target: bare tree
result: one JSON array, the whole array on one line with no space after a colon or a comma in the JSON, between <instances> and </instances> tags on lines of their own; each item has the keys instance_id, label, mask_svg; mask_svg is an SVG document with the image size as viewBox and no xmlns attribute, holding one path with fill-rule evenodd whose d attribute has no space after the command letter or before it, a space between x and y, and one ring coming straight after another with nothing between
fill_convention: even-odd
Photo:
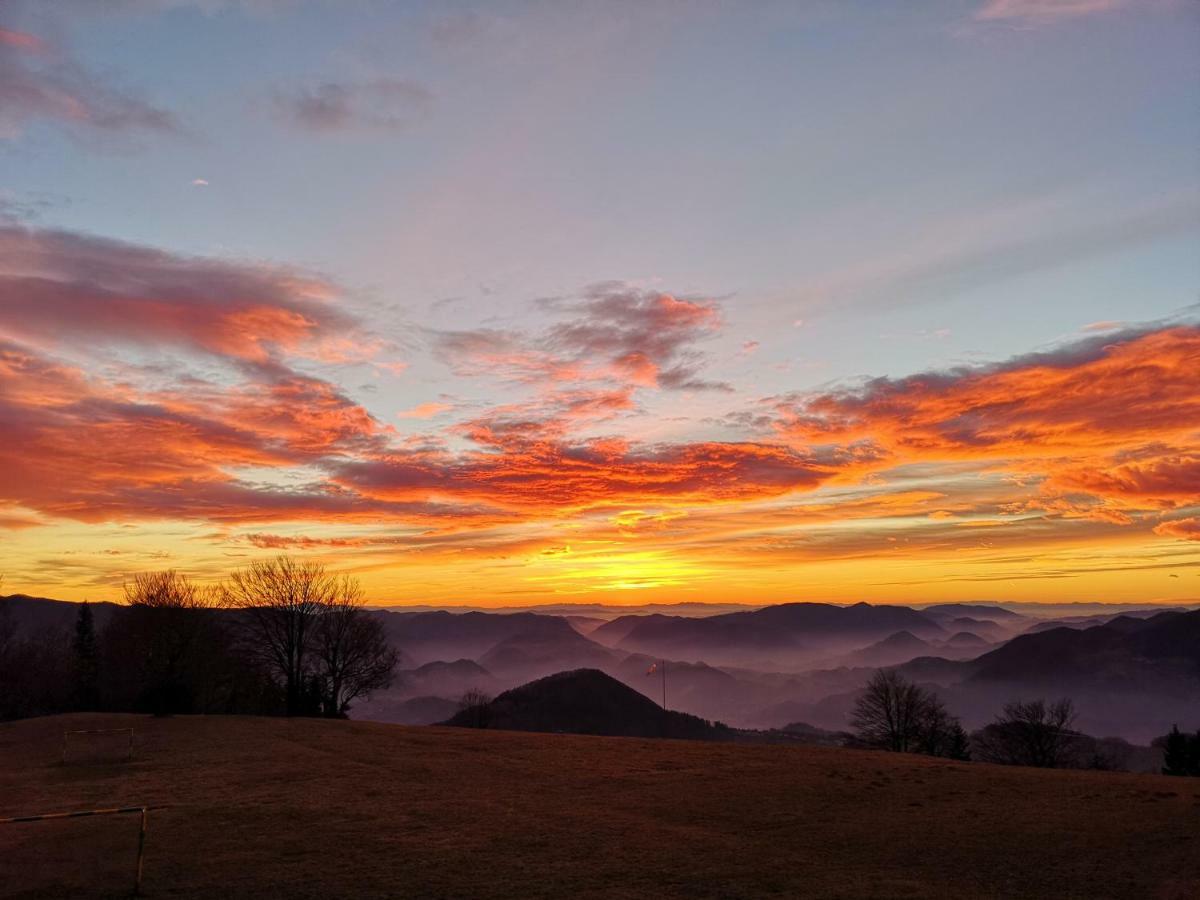
<instances>
[{"instance_id":1,"label":"bare tree","mask_svg":"<svg viewBox=\"0 0 1200 900\"><path fill-rule=\"evenodd\" d=\"M285 697L285 707L287 715L301 715L312 712L319 699L312 696L310 677L313 647L323 611L338 599L341 585L337 577L326 572L323 565L317 562L299 562L285 555L272 560L260 561L233 573L223 592L223 603L242 612L246 629L246 643L249 650L282 684Z\"/></svg>"},{"instance_id":2,"label":"bare tree","mask_svg":"<svg viewBox=\"0 0 1200 900\"><path fill-rule=\"evenodd\" d=\"M209 603L207 594L186 575L173 570L163 570L150 572L136 573L130 581L123 583L124 601L130 606L159 609L194 609L207 607Z\"/></svg>"},{"instance_id":3,"label":"bare tree","mask_svg":"<svg viewBox=\"0 0 1200 900\"><path fill-rule=\"evenodd\" d=\"M925 690L925 703L920 715L916 748L917 752L932 756L963 760L970 760L969 738L958 718L949 713L939 697L931 692Z\"/></svg>"},{"instance_id":4,"label":"bare tree","mask_svg":"<svg viewBox=\"0 0 1200 900\"><path fill-rule=\"evenodd\" d=\"M456 724L460 724L466 727L485 729L490 723L491 715L490 704L492 697L478 688L472 688L465 692L460 699L457 713L454 719Z\"/></svg>"},{"instance_id":5,"label":"bare tree","mask_svg":"<svg viewBox=\"0 0 1200 900\"><path fill-rule=\"evenodd\" d=\"M926 692L893 670L879 670L871 677L862 695L857 699L850 721L859 738L869 745L897 752L909 752L917 749L928 700Z\"/></svg>"},{"instance_id":6,"label":"bare tree","mask_svg":"<svg viewBox=\"0 0 1200 900\"><path fill-rule=\"evenodd\" d=\"M1075 710L1071 700L1063 699L1050 703L1039 699L1027 702L1017 701L1006 704L1002 715L972 736L974 756L981 761L1010 765L1018 765L1047 768L1073 767L1077 765L1082 736L1072 728L1075 718Z\"/></svg>"},{"instance_id":7,"label":"bare tree","mask_svg":"<svg viewBox=\"0 0 1200 900\"><path fill-rule=\"evenodd\" d=\"M857 700L851 716L851 723L858 739L867 745L897 752L911 752L958 759L969 759L967 736L958 719L949 713L936 694L909 681L894 670L879 670L871 677L864 691Z\"/></svg>"},{"instance_id":8,"label":"bare tree","mask_svg":"<svg viewBox=\"0 0 1200 900\"><path fill-rule=\"evenodd\" d=\"M124 644L126 656L133 655L139 669L132 675L135 680L136 703L159 715L191 711L195 700L195 682L201 663L200 656L201 636L210 623L204 612L213 605L215 598L212 591L203 589L186 575L173 570L136 573L124 586L124 597L128 609L113 620L106 636L111 643Z\"/></svg>"},{"instance_id":9,"label":"bare tree","mask_svg":"<svg viewBox=\"0 0 1200 900\"><path fill-rule=\"evenodd\" d=\"M318 675L322 689L322 707L327 717L344 717L353 699L390 686L398 655L386 639L382 622L363 609L363 593L357 581L348 577L338 578L336 595L324 605L315 632L314 653L319 669Z\"/></svg>"}]
</instances>

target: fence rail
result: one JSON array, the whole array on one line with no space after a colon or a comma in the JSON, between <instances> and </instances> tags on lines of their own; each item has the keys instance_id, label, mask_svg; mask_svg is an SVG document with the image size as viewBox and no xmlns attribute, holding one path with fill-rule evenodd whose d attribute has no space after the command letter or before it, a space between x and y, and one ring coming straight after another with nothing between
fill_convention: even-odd
<instances>
[{"instance_id":1,"label":"fence rail","mask_svg":"<svg viewBox=\"0 0 1200 900\"><path fill-rule=\"evenodd\" d=\"M135 896L140 895L143 878L145 843L148 824L148 813L153 810L160 810L170 808L164 805L148 806L144 805L41 814L0 818L0 824L13 824L119 814L140 813L140 821L135 882L133 892Z\"/></svg>"}]
</instances>

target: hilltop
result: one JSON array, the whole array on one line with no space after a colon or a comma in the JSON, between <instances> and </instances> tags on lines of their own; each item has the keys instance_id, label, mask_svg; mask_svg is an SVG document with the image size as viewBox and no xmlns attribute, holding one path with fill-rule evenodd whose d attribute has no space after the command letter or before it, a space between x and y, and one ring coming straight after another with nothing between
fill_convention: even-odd
<instances>
[{"instance_id":1,"label":"hilltop","mask_svg":"<svg viewBox=\"0 0 1200 900\"><path fill-rule=\"evenodd\" d=\"M565 732L578 734L715 740L731 737L729 729L713 725L695 716L666 710L645 696L605 673L592 669L581 669L548 676L505 692L487 704L483 711L488 728L520 731ZM444 724L455 726L469 726L479 712L463 711Z\"/></svg>"},{"instance_id":2,"label":"hilltop","mask_svg":"<svg viewBox=\"0 0 1200 900\"><path fill-rule=\"evenodd\" d=\"M77 715L0 724L0 816L129 804L171 804L151 814L144 889L150 897L250 896L288 898L430 896L513 897L970 897L974 896L1189 897L1200 891L1200 786L1187 779L1103 773L1026 770L812 746L766 746L409 727L360 722L244 718ZM0 885L19 898L110 896L127 888L135 853L136 824L129 816L0 826ZM138 754L132 764L62 765L57 762L64 728L135 726Z\"/></svg>"}]
</instances>

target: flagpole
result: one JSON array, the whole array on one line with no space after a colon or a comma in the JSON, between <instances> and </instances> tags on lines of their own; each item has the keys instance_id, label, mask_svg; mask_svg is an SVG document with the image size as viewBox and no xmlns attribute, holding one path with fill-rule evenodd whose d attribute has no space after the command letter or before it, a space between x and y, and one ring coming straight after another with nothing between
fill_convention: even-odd
<instances>
[{"instance_id":1,"label":"flagpole","mask_svg":"<svg viewBox=\"0 0 1200 900\"><path fill-rule=\"evenodd\" d=\"M662 706L665 711L667 708L667 700L666 663L665 659L660 661L662 674Z\"/></svg>"}]
</instances>

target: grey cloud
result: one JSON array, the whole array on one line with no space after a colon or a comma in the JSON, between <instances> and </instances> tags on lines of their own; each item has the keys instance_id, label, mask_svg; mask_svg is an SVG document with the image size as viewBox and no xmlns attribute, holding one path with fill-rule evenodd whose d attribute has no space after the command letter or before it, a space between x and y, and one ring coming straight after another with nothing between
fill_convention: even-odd
<instances>
[{"instance_id":1,"label":"grey cloud","mask_svg":"<svg viewBox=\"0 0 1200 900\"><path fill-rule=\"evenodd\" d=\"M274 99L277 110L291 124L311 131L328 133L350 131L399 130L410 126L428 116L434 99L428 88L418 82L404 79L382 78L359 83L329 82L312 87L277 92Z\"/></svg>"}]
</instances>

